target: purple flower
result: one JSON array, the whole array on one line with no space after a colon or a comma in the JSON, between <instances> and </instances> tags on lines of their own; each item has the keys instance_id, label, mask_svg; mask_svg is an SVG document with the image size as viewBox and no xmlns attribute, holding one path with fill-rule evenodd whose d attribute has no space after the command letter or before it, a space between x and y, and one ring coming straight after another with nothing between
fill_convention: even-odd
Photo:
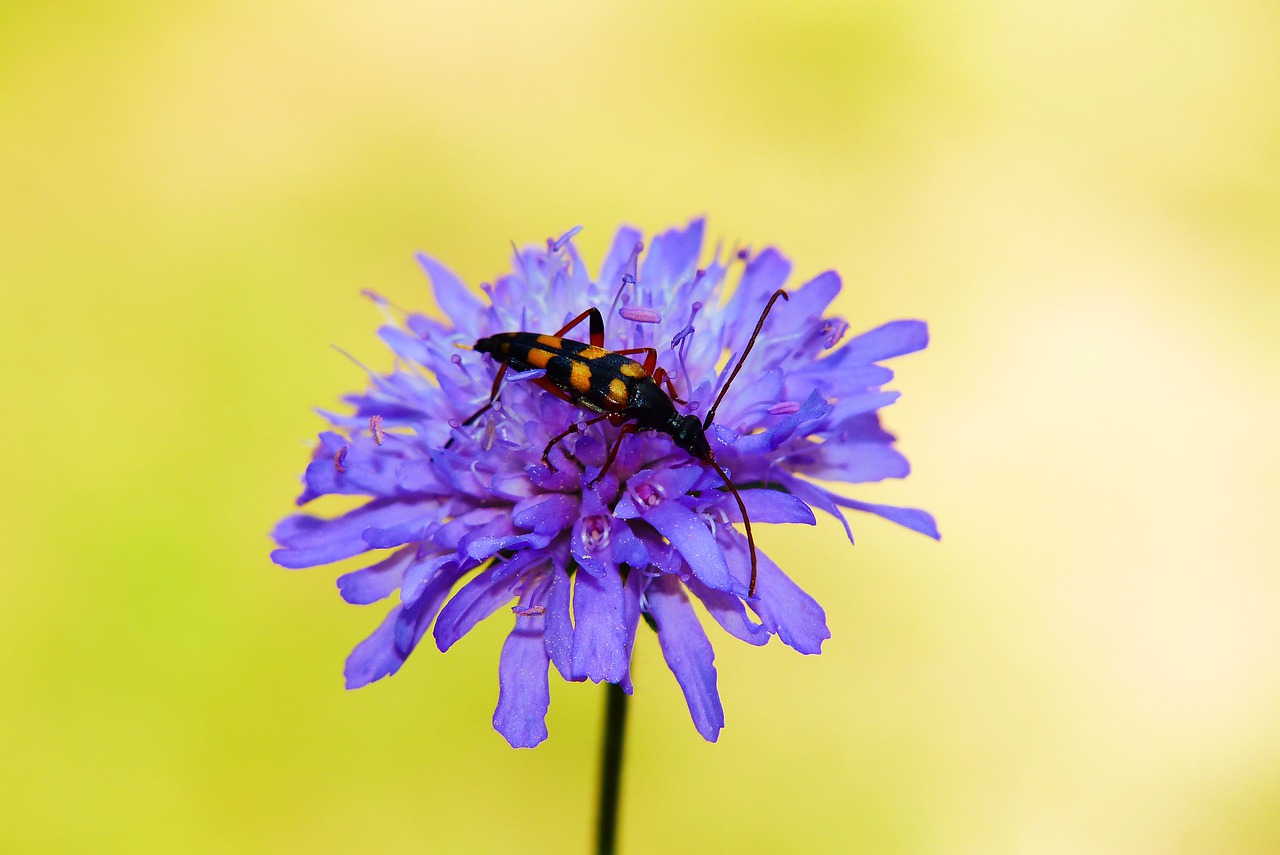
<instances>
[{"instance_id":1,"label":"purple flower","mask_svg":"<svg viewBox=\"0 0 1280 855\"><path fill-rule=\"evenodd\" d=\"M627 435L610 470L593 486L619 429L603 421L557 445L548 468L539 459L550 438L590 415L536 385L542 371L508 372L497 405L467 427L461 424L487 401L497 366L490 356L462 350L483 337L516 329L552 333L587 307L605 308L607 349L655 348L683 403L680 412L703 415L728 375L722 357L741 353L769 296L788 281L791 265L776 249L716 256L702 269L704 223L699 220L657 236L645 252L638 231L620 229L596 277L591 276L568 235L516 255L513 272L483 286L483 301L435 259L419 256L448 324L413 313L379 331L399 359L389 374L372 376L368 390L348 397L353 415L326 414L334 429L322 433L305 475L300 505L326 494L358 494L366 503L335 519L302 514L287 517L274 530L276 564L299 569L375 552L371 564L337 579L344 600L361 605L400 595L381 625L351 653L344 670L351 689L395 673L429 629L443 652L486 616L509 610L515 624L501 651L495 728L515 747L532 747L545 739L551 665L566 679L616 682L631 693L630 663L641 618L653 629L702 737L714 742L724 724L711 643L690 602L698 599L723 631L758 646L775 636L801 653L818 653L829 633L822 608L761 551L755 597L748 597L750 556L737 504L716 473L658 432ZM707 434L718 462L731 476L754 523L815 523L813 507L833 514L853 539L842 508L872 513L936 538L934 519L921 510L860 502L830 491L814 481L859 483L906 476L909 468L877 414L898 395L881 389L894 375L879 362L926 347L928 331L921 321L895 321L841 343L848 324L823 314L841 287L837 274L828 271L790 290L769 317ZM585 326L568 337L586 340Z\"/></svg>"}]
</instances>

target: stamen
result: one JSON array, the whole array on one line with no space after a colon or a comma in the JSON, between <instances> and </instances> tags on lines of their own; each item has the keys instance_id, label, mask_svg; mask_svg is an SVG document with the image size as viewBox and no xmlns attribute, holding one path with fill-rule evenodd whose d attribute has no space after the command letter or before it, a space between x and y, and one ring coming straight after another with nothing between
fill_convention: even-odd
<instances>
[{"instance_id":1,"label":"stamen","mask_svg":"<svg viewBox=\"0 0 1280 855\"><path fill-rule=\"evenodd\" d=\"M330 347L353 363L366 373L377 384L382 385L383 382L381 377L357 359L347 351L335 344L331 344Z\"/></svg>"},{"instance_id":2,"label":"stamen","mask_svg":"<svg viewBox=\"0 0 1280 855\"><path fill-rule=\"evenodd\" d=\"M644 249L644 241L637 241L629 258L626 268L625 273L631 276L631 282L635 283L638 273L638 256Z\"/></svg>"},{"instance_id":3,"label":"stamen","mask_svg":"<svg viewBox=\"0 0 1280 855\"><path fill-rule=\"evenodd\" d=\"M653 324L661 322L662 318L661 314L656 310L648 307L628 306L619 310L619 315L624 318L639 323Z\"/></svg>"},{"instance_id":4,"label":"stamen","mask_svg":"<svg viewBox=\"0 0 1280 855\"><path fill-rule=\"evenodd\" d=\"M515 615L523 617L536 616L544 615L546 612L546 607L542 605L535 605L530 607L512 606L511 610Z\"/></svg>"},{"instance_id":5,"label":"stamen","mask_svg":"<svg viewBox=\"0 0 1280 855\"><path fill-rule=\"evenodd\" d=\"M824 321L823 330L825 337L825 347L828 348L834 347L843 337L848 329L848 323L841 319L828 319Z\"/></svg>"},{"instance_id":6,"label":"stamen","mask_svg":"<svg viewBox=\"0 0 1280 855\"><path fill-rule=\"evenodd\" d=\"M690 322L672 339L672 348L676 350L677 360L680 367L680 375L686 379L686 396L692 398L694 387L692 378L689 373L686 362L687 352L691 344L685 344L691 341L691 335L696 331L692 323L703 306L700 301L696 301L691 305ZM705 271L699 271L700 275ZM690 411L696 408L690 407Z\"/></svg>"},{"instance_id":7,"label":"stamen","mask_svg":"<svg viewBox=\"0 0 1280 855\"><path fill-rule=\"evenodd\" d=\"M375 415L369 418L369 427L376 445L381 446L385 439L385 433L382 426L383 419L381 415Z\"/></svg>"},{"instance_id":8,"label":"stamen","mask_svg":"<svg viewBox=\"0 0 1280 855\"><path fill-rule=\"evenodd\" d=\"M496 434L496 419L491 415L486 421L485 430L481 442L481 447L483 451L487 452L491 450L493 446Z\"/></svg>"},{"instance_id":9,"label":"stamen","mask_svg":"<svg viewBox=\"0 0 1280 855\"><path fill-rule=\"evenodd\" d=\"M557 252L561 249L577 234L583 229L583 225L577 225L566 232L559 238L553 242L548 239L548 249L552 252Z\"/></svg>"},{"instance_id":10,"label":"stamen","mask_svg":"<svg viewBox=\"0 0 1280 855\"><path fill-rule=\"evenodd\" d=\"M410 312L393 303L386 297L370 289L362 289L360 293L376 305L388 324L397 325L401 323L403 318L410 316Z\"/></svg>"},{"instance_id":11,"label":"stamen","mask_svg":"<svg viewBox=\"0 0 1280 855\"><path fill-rule=\"evenodd\" d=\"M474 379L472 376L470 371L458 353L450 356L450 360L454 365L458 366L466 377L470 380Z\"/></svg>"},{"instance_id":12,"label":"stamen","mask_svg":"<svg viewBox=\"0 0 1280 855\"><path fill-rule=\"evenodd\" d=\"M772 415L786 415L798 412L801 407L801 403L796 401L783 401L774 404L767 409L767 412Z\"/></svg>"},{"instance_id":13,"label":"stamen","mask_svg":"<svg viewBox=\"0 0 1280 855\"><path fill-rule=\"evenodd\" d=\"M605 317L611 317L627 286L636 284L637 266L637 257L644 247L643 242L637 242L627 262L620 286L611 303L608 312L605 313Z\"/></svg>"},{"instance_id":14,"label":"stamen","mask_svg":"<svg viewBox=\"0 0 1280 855\"><path fill-rule=\"evenodd\" d=\"M344 463L348 450L348 446L343 446L333 455L334 468L339 473L345 473L347 470Z\"/></svg>"}]
</instances>

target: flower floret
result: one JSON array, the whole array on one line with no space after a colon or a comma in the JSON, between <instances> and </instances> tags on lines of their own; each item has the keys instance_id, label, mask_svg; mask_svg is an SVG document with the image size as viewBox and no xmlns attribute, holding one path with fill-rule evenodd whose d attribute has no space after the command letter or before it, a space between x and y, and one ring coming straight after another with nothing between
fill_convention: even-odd
<instances>
[{"instance_id":1,"label":"flower floret","mask_svg":"<svg viewBox=\"0 0 1280 855\"><path fill-rule=\"evenodd\" d=\"M305 471L300 506L326 495L363 496L364 504L334 518L298 512L275 526L273 561L287 568L313 567L370 553L374 561L337 579L340 595L361 606L398 596L376 631L354 648L345 665L346 686L354 689L397 672L428 631L444 652L481 621L501 611L515 620L500 654L494 727L515 747L532 747L547 738L548 675L552 666L567 681L615 682L632 692L631 665L641 619L657 633L659 648L682 690L698 733L714 742L724 725L712 645L691 603L696 599L728 635L757 646L774 637L801 653L818 653L830 634L824 610L761 550L752 553L738 499L754 524L815 524L815 509L835 516L853 539L845 509L870 513L936 538L937 526L925 511L857 501L825 486L905 477L910 467L878 415L899 393L883 388L894 376L881 362L926 347L929 335L923 321L896 321L847 339L847 322L826 314L842 283L831 270L794 287L761 323L763 308L791 277L791 263L777 250L717 252L702 266L705 223L699 220L656 236L646 249L637 230L619 229L595 277L579 257L572 230L540 246L517 251L512 271L482 286L483 300L439 261L420 254L444 321L396 310L378 295L369 295L390 320L378 332L398 361L387 374L370 373L368 389L347 397L353 414L330 414ZM468 350L479 339L514 330L549 334L592 305L604 312L608 351L655 350L679 414L703 420L741 354L752 348L707 429L699 460L660 432L631 432L606 420L573 432L592 414L547 390L553 377L544 367L511 365L496 401L489 402L499 365L491 355ZM586 326L563 335L586 342ZM550 440L567 432L542 463Z\"/></svg>"}]
</instances>

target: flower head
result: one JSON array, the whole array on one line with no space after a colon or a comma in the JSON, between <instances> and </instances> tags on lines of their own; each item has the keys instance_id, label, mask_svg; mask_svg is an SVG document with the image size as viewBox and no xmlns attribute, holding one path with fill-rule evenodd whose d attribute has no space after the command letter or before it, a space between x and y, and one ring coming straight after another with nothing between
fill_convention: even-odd
<instances>
[{"instance_id":1,"label":"flower head","mask_svg":"<svg viewBox=\"0 0 1280 855\"><path fill-rule=\"evenodd\" d=\"M785 285L792 265L775 249L715 256L701 269L704 224L699 220L656 236L646 252L637 231L619 230L597 276L591 276L568 235L517 253L513 272L483 286L483 301L438 261L420 255L447 323L413 313L379 331L399 359L388 375L373 375L368 390L347 398L353 415L331 415L306 471L300 505L326 494L352 494L368 501L336 519L294 514L276 526L274 560L286 568L310 567L376 551L376 562L337 579L342 597L357 605L400 595L381 625L354 649L345 666L346 685L353 689L396 672L429 629L443 652L486 617L508 609L515 624L501 651L495 728L514 746L533 746L545 739L550 665L569 681L611 681L631 692L630 663L640 619L655 630L662 653L680 685L699 733L714 742L724 724L711 645L690 603L692 596L728 634L758 646L775 636L801 653L818 653L829 633L822 608L760 551L754 597L748 591L752 560L738 503L717 471L656 431L625 434L610 465L609 451L623 429L606 421L572 432L592 414L548 392L543 370L508 371L495 404L465 424L488 400L499 365L491 355L459 350L503 331L555 332L588 306L604 311L608 350L651 348L672 382L680 415L703 415L721 390L771 294ZM716 461L733 481L753 523L815 523L814 507L836 516L850 532L842 507L872 513L937 538L935 523L924 511L860 502L830 491L813 480L859 483L906 476L909 467L876 413L898 397L882 388L893 376L879 361L924 348L928 331L920 321L895 321L842 343L847 323L823 314L841 286L833 271L798 286L769 315L706 434ZM547 443L566 430L569 435L541 462Z\"/></svg>"}]
</instances>

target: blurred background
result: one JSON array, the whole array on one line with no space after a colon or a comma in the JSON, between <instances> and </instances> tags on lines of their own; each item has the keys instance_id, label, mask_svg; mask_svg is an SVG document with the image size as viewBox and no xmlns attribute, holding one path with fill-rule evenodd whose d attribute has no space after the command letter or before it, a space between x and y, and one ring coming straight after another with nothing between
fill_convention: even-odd
<instances>
[{"instance_id":1,"label":"blurred background","mask_svg":"<svg viewBox=\"0 0 1280 855\"><path fill-rule=\"evenodd\" d=\"M639 644L621 827L625 852L1266 853L1280 852L1280 342L1280 8L1271 2L1034 4L983 0L966 4L860 2L573 4L7 2L0 31L0 398L4 403L0 505L0 849L7 852L577 852L590 845L603 690L552 678L551 739L535 751L512 751L490 726L505 619L488 621L445 656L424 645L397 676L355 693L342 690L342 661L384 611L342 604L330 568L288 572L269 563L267 531L291 507L323 407L365 380L330 342L381 370L391 365L363 287L410 307L435 308L412 254L429 250L475 284L508 269L511 248L585 225L578 244L595 265L621 222L653 232L706 213L709 236L783 248L802 278L835 267L847 284L837 307L859 331L902 316L931 321L931 349L893 363L904 398L884 414L916 469L907 481L847 490L853 496L930 508L945 534L938 544L873 518L855 518L856 548L836 526L760 532L761 545L825 606L833 635L819 658L745 646L711 626L728 725L717 745L702 742L650 634Z\"/></svg>"}]
</instances>

